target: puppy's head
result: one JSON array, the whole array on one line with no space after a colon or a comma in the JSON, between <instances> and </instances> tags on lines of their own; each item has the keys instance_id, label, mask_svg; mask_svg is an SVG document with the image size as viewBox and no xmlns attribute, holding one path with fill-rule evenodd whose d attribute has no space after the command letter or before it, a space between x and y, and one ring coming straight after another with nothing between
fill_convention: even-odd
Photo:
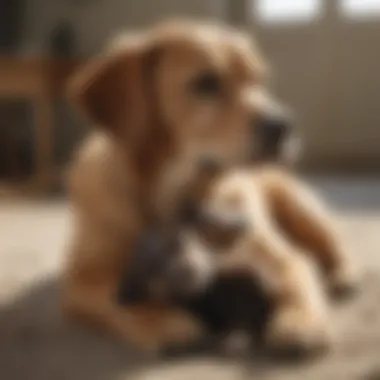
<instances>
[{"instance_id":1,"label":"puppy's head","mask_svg":"<svg viewBox=\"0 0 380 380\"><path fill-rule=\"evenodd\" d=\"M284 109L265 89L266 65L254 42L247 36L229 27L182 21L162 24L149 30L119 40L105 56L85 67L72 84L71 93L75 100L95 122L115 135L131 149L137 151L141 160L154 161L149 158L159 151L159 157L175 157L177 163L181 158L192 163L207 156L227 164L263 157L277 158L280 154L282 146L291 129L290 120Z\"/></svg>"},{"instance_id":2,"label":"puppy's head","mask_svg":"<svg viewBox=\"0 0 380 380\"><path fill-rule=\"evenodd\" d=\"M153 229L144 234L132 254L131 261L128 265L128 270L120 284L118 294L118 302L123 305L130 305L148 302L167 302L196 294L205 288L214 275L214 268L212 255L201 245L197 239L186 233L171 235L166 232L157 229Z\"/></svg>"},{"instance_id":3,"label":"puppy's head","mask_svg":"<svg viewBox=\"0 0 380 380\"><path fill-rule=\"evenodd\" d=\"M132 253L131 260L128 264L128 271L122 279L119 289L118 296L120 304L136 304L149 301L164 302L175 300L184 299L198 294L205 290L218 274L218 263L223 252L230 247L243 232L246 226L245 221L237 215L224 215L200 212L180 233L169 233L160 229L151 229L144 233Z\"/></svg>"}]
</instances>

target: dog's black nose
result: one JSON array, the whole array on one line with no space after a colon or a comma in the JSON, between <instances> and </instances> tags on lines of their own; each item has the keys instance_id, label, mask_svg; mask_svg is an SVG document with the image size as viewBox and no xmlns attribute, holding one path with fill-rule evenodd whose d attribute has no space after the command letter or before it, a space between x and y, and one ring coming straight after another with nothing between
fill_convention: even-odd
<instances>
[{"instance_id":1,"label":"dog's black nose","mask_svg":"<svg viewBox=\"0 0 380 380\"><path fill-rule=\"evenodd\" d=\"M257 126L258 132L263 141L275 145L282 142L285 137L291 132L292 127L292 123L289 116L284 113L275 113L271 114L262 115L257 122Z\"/></svg>"},{"instance_id":2,"label":"dog's black nose","mask_svg":"<svg viewBox=\"0 0 380 380\"><path fill-rule=\"evenodd\" d=\"M254 125L254 144L255 148L254 156L263 159L269 159L278 158L278 156L282 154L282 149L286 140L287 140L292 131L293 123L290 114L285 111L279 111L273 112L265 112L260 115L256 115L255 121L253 121Z\"/></svg>"}]
</instances>

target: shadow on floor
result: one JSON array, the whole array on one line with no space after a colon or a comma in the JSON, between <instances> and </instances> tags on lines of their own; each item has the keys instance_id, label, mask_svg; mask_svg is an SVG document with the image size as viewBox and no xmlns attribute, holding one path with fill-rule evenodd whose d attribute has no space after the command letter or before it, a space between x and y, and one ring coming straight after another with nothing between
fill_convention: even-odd
<instances>
[{"instance_id":1,"label":"shadow on floor","mask_svg":"<svg viewBox=\"0 0 380 380\"><path fill-rule=\"evenodd\" d=\"M314 366L306 365L304 370L290 371L287 378L281 370L278 376L272 377L272 368L256 368L257 361L250 356L248 366L246 360L226 360L205 355L201 358L181 358L171 362L153 360L146 357L127 346L126 342L96 333L81 326L75 326L64 320L60 311L58 281L53 278L24 289L12 302L0 305L0 380L126 380L226 380L259 379L268 378L285 380L289 379L296 380L308 378L312 380L330 379L341 380L351 380L366 379L355 374L357 368L365 368L364 374L370 379L375 379L378 374L378 361L380 349L380 273L377 237L372 239L366 227L358 244L359 259L368 272L355 299L335 309L332 318L332 324L337 332L337 346L334 353ZM366 250L375 252L371 255L364 255ZM13 284L10 283L6 293L10 293ZM352 241L359 239L353 232Z\"/></svg>"},{"instance_id":2,"label":"shadow on floor","mask_svg":"<svg viewBox=\"0 0 380 380\"><path fill-rule=\"evenodd\" d=\"M146 358L127 348L125 343L84 330L83 327L75 326L64 320L60 312L57 281L50 280L39 284L27 291L13 303L0 308L0 378L12 380L26 379L31 380L61 380L65 379L98 380L112 379L119 373L125 372L132 373L139 368L147 365Z\"/></svg>"},{"instance_id":3,"label":"shadow on floor","mask_svg":"<svg viewBox=\"0 0 380 380\"><path fill-rule=\"evenodd\" d=\"M0 307L0 379L9 380L80 380L145 379L169 379L178 380L182 378L218 379L218 380L231 378L238 379L243 378L247 368L240 359L238 366L235 359L221 361L216 355L208 355L180 357L164 360L145 356L129 347L126 342L93 331L82 326L77 326L67 321L61 313L59 305L59 288L57 279L50 279L25 290L20 297L13 302ZM253 371L251 362L249 372Z\"/></svg>"},{"instance_id":4,"label":"shadow on floor","mask_svg":"<svg viewBox=\"0 0 380 380\"><path fill-rule=\"evenodd\" d=\"M378 178L359 179L353 178L338 178L309 178L308 182L310 183L315 191L322 195L323 199L335 209L340 211L361 212L378 212L380 209L380 179Z\"/></svg>"}]
</instances>

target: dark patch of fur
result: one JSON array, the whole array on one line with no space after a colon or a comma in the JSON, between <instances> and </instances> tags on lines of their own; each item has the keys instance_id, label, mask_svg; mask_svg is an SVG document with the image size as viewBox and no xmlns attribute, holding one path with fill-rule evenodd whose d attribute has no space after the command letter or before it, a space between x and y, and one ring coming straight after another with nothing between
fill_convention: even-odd
<instances>
[{"instance_id":1,"label":"dark patch of fur","mask_svg":"<svg viewBox=\"0 0 380 380\"><path fill-rule=\"evenodd\" d=\"M237 274L218 276L203 293L191 298L179 301L179 304L194 315L199 318L211 334L222 337L236 330L243 330L249 333L254 341L261 346L267 326L273 312L274 304L269 297L264 291L259 283L248 274L241 273Z\"/></svg>"}]
</instances>

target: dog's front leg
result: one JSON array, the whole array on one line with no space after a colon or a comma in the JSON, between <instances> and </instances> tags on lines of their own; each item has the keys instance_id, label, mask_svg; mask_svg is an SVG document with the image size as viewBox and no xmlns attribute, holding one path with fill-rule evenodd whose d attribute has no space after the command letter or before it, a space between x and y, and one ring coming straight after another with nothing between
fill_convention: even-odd
<instances>
[{"instance_id":1,"label":"dog's front leg","mask_svg":"<svg viewBox=\"0 0 380 380\"><path fill-rule=\"evenodd\" d=\"M339 234L338 230L329 214L320 200L306 185L287 173L277 170L269 170L261 177L261 184L264 188L273 212L282 229L288 237L303 248L316 259L325 272L329 289L336 294L345 294L355 288L357 281L357 272L354 268L352 260L344 246L344 240Z\"/></svg>"},{"instance_id":2,"label":"dog's front leg","mask_svg":"<svg viewBox=\"0 0 380 380\"><path fill-rule=\"evenodd\" d=\"M322 351L330 346L331 338L327 300L314 263L305 255L273 231L273 233L267 235L258 233L252 236L248 249L249 255L245 268L251 268L253 276L260 278L269 296L273 298L275 305L275 313L267 332L267 342L270 347L282 353L289 353L311 354Z\"/></svg>"},{"instance_id":3,"label":"dog's front leg","mask_svg":"<svg viewBox=\"0 0 380 380\"><path fill-rule=\"evenodd\" d=\"M273 297L275 306L275 314L268 331L268 344L273 348L277 348L282 352L297 351L311 353L330 346L330 337L327 298L324 292L315 263L287 238L277 226L271 215L268 203L260 188L253 186L244 186L247 192L244 197L244 209L248 212L249 228L231 249L223 257L221 263L227 272L235 269L249 270L255 278L259 278L270 297Z\"/></svg>"},{"instance_id":4,"label":"dog's front leg","mask_svg":"<svg viewBox=\"0 0 380 380\"><path fill-rule=\"evenodd\" d=\"M155 351L162 349L167 345L184 344L195 341L202 332L200 325L189 315L184 312L168 307L154 307L150 305L138 307L122 307L117 304L117 290L120 279L120 263L124 261L125 249L124 239L120 245L115 242L117 239L110 240L102 229L91 230L76 237L76 241L72 249L71 257L67 265L64 277L63 301L66 314L85 323L110 332L130 342L134 345L146 350ZM92 236L92 243L89 242L88 236Z\"/></svg>"}]
</instances>

